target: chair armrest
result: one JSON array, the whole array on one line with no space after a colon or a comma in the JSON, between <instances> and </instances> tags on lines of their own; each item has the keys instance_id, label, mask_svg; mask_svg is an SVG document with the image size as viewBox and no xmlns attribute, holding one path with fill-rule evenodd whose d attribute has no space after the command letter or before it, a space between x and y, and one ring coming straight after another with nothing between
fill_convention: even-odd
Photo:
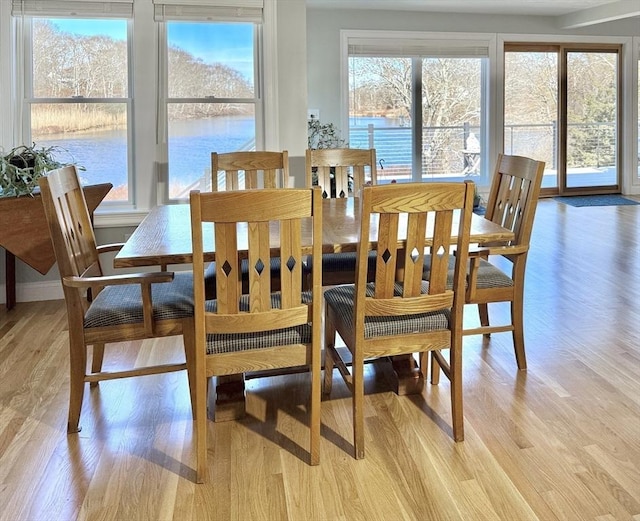
<instances>
[{"instance_id":1,"label":"chair armrest","mask_svg":"<svg viewBox=\"0 0 640 521\"><path fill-rule=\"evenodd\" d=\"M520 255L528 252L529 246L524 244L520 245L506 246L498 246L485 248L489 251L489 255L500 255L505 256L516 255Z\"/></svg>"},{"instance_id":2,"label":"chair armrest","mask_svg":"<svg viewBox=\"0 0 640 521\"><path fill-rule=\"evenodd\" d=\"M162 283L171 282L174 278L174 272L152 272L94 277L79 277L75 276L62 278L65 286L90 290L92 295L95 289L95 297L105 286L138 284L140 286L144 327L147 335L154 336L154 327L153 306L151 288L151 283Z\"/></svg>"},{"instance_id":3,"label":"chair armrest","mask_svg":"<svg viewBox=\"0 0 640 521\"><path fill-rule=\"evenodd\" d=\"M476 294L478 274L481 259L487 260L491 252L491 248L480 248L480 249L469 251L469 270L467 277L466 299L471 300L475 298Z\"/></svg>"},{"instance_id":4,"label":"chair armrest","mask_svg":"<svg viewBox=\"0 0 640 521\"><path fill-rule=\"evenodd\" d=\"M66 286L84 289L87 289L99 286L103 287L111 285L142 284L161 283L173 281L174 276L174 272L146 272L142 273L104 276L98 277L80 277L74 276L68 277L64 277L63 281Z\"/></svg>"},{"instance_id":5,"label":"chair armrest","mask_svg":"<svg viewBox=\"0 0 640 521\"><path fill-rule=\"evenodd\" d=\"M109 244L98 246L96 247L98 254L101 254L111 252L116 252L120 250L124 245L124 243L111 243L113 244Z\"/></svg>"}]
</instances>

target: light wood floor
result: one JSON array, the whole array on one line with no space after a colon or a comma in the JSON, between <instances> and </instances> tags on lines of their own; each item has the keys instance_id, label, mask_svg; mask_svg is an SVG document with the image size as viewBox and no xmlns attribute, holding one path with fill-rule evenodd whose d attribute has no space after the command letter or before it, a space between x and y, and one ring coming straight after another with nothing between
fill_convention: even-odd
<instances>
[{"instance_id":1,"label":"light wood floor","mask_svg":"<svg viewBox=\"0 0 640 521\"><path fill-rule=\"evenodd\" d=\"M0 310L0 519L13 521L214 519L221 520L538 520L615 521L640 519L640 206L574 208L549 200L541 200L534 229L526 292L527 372L517 372L509 334L495 334L488 342L477 336L465 338L465 442L451 441L448 384L428 385L423 395L398 397L391 391L386 363L369 364L366 401L366 459L352 459L350 397L337 377L332 396L323 402L321 464L317 468L306 465L307 432L306 423L307 375L292 375L248 381L248 417L242 421L210 424L210 479L207 485L195 485L191 414L184 372L104 383L85 395L80 434L68 436L65 432L68 394L66 321L63 302L22 303L9 313ZM138 351L130 356L127 343L114 345L109 352L114 364L152 359L180 360L179 338L137 343ZM467 320L473 321L475 309L468 307Z\"/></svg>"}]
</instances>

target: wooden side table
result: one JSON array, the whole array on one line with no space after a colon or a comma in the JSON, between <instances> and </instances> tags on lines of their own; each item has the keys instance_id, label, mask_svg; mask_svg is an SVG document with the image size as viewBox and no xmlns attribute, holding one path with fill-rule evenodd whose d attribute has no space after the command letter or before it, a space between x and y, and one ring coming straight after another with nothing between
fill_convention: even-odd
<instances>
[{"instance_id":1,"label":"wooden side table","mask_svg":"<svg viewBox=\"0 0 640 521\"><path fill-rule=\"evenodd\" d=\"M16 270L15 261L17 257L43 275L49 271L56 261L40 194L34 194L34 196L8 197L0 197L0 246L5 247L6 271L5 275L6 287L6 309L10 310L16 305L16 284L15 280ZM109 183L85 186L84 193L91 216L113 186Z\"/></svg>"}]
</instances>

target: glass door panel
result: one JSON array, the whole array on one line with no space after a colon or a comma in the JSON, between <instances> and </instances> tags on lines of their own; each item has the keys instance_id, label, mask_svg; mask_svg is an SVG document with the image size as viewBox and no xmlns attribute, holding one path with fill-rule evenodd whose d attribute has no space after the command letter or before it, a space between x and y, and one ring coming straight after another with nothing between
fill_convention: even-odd
<instances>
[{"instance_id":1,"label":"glass door panel","mask_svg":"<svg viewBox=\"0 0 640 521\"><path fill-rule=\"evenodd\" d=\"M617 53L581 51L568 51L567 56L567 156L566 184L567 188L597 187L617 185L617 89Z\"/></svg>"},{"instance_id":2,"label":"glass door panel","mask_svg":"<svg viewBox=\"0 0 640 521\"><path fill-rule=\"evenodd\" d=\"M522 155L546 162L542 188L558 189L558 55L557 51L545 51L537 52L525 51L519 52L505 52L504 111L504 153L512 155Z\"/></svg>"}]
</instances>

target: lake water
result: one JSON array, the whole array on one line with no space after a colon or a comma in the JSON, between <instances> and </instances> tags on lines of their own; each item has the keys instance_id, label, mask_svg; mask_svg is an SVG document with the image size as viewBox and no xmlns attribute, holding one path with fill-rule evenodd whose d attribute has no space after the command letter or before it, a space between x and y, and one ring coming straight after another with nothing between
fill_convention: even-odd
<instances>
[{"instance_id":1,"label":"lake water","mask_svg":"<svg viewBox=\"0 0 640 521\"><path fill-rule=\"evenodd\" d=\"M184 188L197 182L210 169L210 155L212 151L226 152L237 150L250 150L255 146L254 117L238 117L234 116L196 120L181 120L173 122L170 127L169 149L170 185ZM83 184L110 182L116 187L127 185L127 140L125 130L110 130L77 135L70 139L62 135L50 136L36 141L37 146L60 146L68 152L57 158L63 161L72 161L86 169L80 172ZM385 165L411 165L411 127L404 126L405 121L399 119L375 117L359 117L350 119L350 134L343 134L352 148L368 148L372 145L376 148L378 160ZM369 124L380 130L375 133L375 142L371 145L368 129Z\"/></svg>"},{"instance_id":2,"label":"lake water","mask_svg":"<svg viewBox=\"0 0 640 521\"><path fill-rule=\"evenodd\" d=\"M228 117L203 120L182 120L172 123L170 130L169 162L170 166L169 176L172 184L187 185L196 182L210 166L210 155L212 151L226 152L251 147L255 141L253 117ZM83 184L92 184L110 182L116 187L127 185L127 147L126 130L109 130L82 134L69 139L59 135L36 140L37 146L61 146L66 152L56 157L62 161L72 161L86 169L80 173Z\"/></svg>"}]
</instances>

